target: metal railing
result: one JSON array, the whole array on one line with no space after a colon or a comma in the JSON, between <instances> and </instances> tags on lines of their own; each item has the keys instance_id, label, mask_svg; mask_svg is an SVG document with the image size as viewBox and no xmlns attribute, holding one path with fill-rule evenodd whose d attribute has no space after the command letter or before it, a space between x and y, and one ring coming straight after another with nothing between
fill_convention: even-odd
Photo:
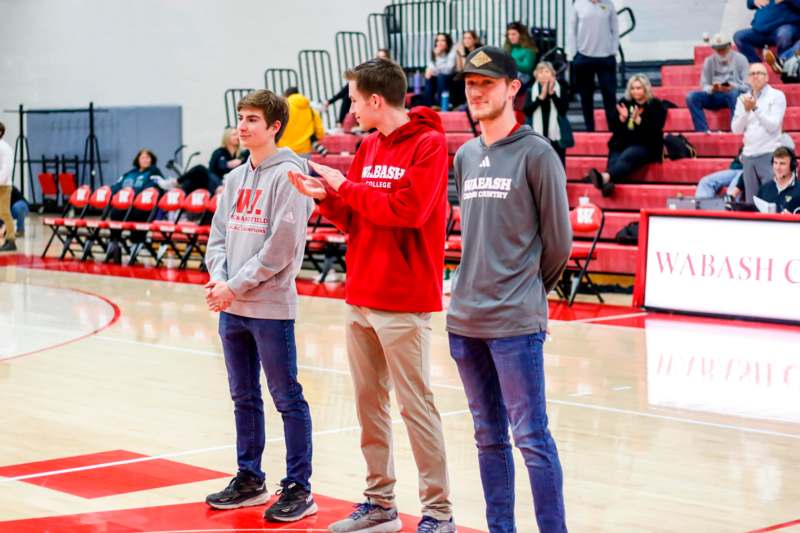
<instances>
[{"instance_id":1,"label":"metal railing","mask_svg":"<svg viewBox=\"0 0 800 533\"><path fill-rule=\"evenodd\" d=\"M555 47L564 47L566 38L567 12L566 0L442 0L408 1L394 0L384 11L384 26L387 36L387 44L397 60L408 69L421 69L428 63L435 33L448 31L457 43L464 31L475 30L484 44L503 46L505 39L506 27L509 23L518 21L532 28L532 36L544 53Z\"/></svg>"},{"instance_id":2,"label":"metal railing","mask_svg":"<svg viewBox=\"0 0 800 533\"><path fill-rule=\"evenodd\" d=\"M375 57L379 49L384 48L389 48L388 43L386 16L384 13L370 13L367 18L368 36L371 57Z\"/></svg>"},{"instance_id":3,"label":"metal railing","mask_svg":"<svg viewBox=\"0 0 800 533\"><path fill-rule=\"evenodd\" d=\"M280 68L269 68L264 71L265 88L276 94L281 95L290 87L299 87L299 79L297 71L294 69Z\"/></svg>"},{"instance_id":4,"label":"metal railing","mask_svg":"<svg viewBox=\"0 0 800 533\"><path fill-rule=\"evenodd\" d=\"M620 40L632 32L636 26L636 19L634 13L631 8L625 7L617 12L619 18L624 14L627 14L630 20L630 26L625 30L621 32L619 36ZM627 66L624 53L621 42L618 49L620 58L619 67L619 76L620 78L619 85L623 87L627 84Z\"/></svg>"},{"instance_id":5,"label":"metal railing","mask_svg":"<svg viewBox=\"0 0 800 533\"><path fill-rule=\"evenodd\" d=\"M352 68L375 56L370 53L367 35L362 32L348 31L341 31L336 33L335 38L335 43L337 66L340 77L347 70Z\"/></svg>"},{"instance_id":6,"label":"metal railing","mask_svg":"<svg viewBox=\"0 0 800 533\"><path fill-rule=\"evenodd\" d=\"M236 127L238 114L237 109L238 102L246 95L255 90L251 88L234 88L228 89L224 92L226 119L226 128Z\"/></svg>"},{"instance_id":7,"label":"metal railing","mask_svg":"<svg viewBox=\"0 0 800 533\"><path fill-rule=\"evenodd\" d=\"M447 5L444 0L428 0L397 3L387 6L384 11L389 48L395 61L402 65L407 69L423 69L429 62L434 38L436 33L449 31L449 19Z\"/></svg>"},{"instance_id":8,"label":"metal railing","mask_svg":"<svg viewBox=\"0 0 800 533\"><path fill-rule=\"evenodd\" d=\"M299 51L298 57L300 84L300 91L313 102L323 102L335 94L340 87L341 75L334 77L330 53L325 50L312 50L308 49ZM326 128L331 128L336 124L335 111L332 106L325 110L319 110Z\"/></svg>"}]
</instances>

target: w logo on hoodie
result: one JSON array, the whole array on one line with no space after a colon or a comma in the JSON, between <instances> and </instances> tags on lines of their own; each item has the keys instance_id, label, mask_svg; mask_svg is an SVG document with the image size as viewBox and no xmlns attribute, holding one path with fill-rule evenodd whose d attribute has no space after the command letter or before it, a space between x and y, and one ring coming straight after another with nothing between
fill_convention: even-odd
<instances>
[{"instance_id":1,"label":"w logo on hoodie","mask_svg":"<svg viewBox=\"0 0 800 533\"><path fill-rule=\"evenodd\" d=\"M253 195L253 189L247 188L243 188L239 189L235 208L237 214L257 215L261 215L262 211L256 207L263 192L260 188L255 190Z\"/></svg>"}]
</instances>

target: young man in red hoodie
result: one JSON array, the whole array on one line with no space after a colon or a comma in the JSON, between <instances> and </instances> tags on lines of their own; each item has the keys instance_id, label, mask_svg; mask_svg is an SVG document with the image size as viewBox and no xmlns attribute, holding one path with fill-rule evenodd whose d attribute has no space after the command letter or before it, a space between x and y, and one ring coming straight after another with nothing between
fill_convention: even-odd
<instances>
[{"instance_id":1,"label":"young man in red hoodie","mask_svg":"<svg viewBox=\"0 0 800 533\"><path fill-rule=\"evenodd\" d=\"M418 526L419 533L450 533L456 531L452 516L441 419L434 404L430 381L431 312L442 311L442 288L447 200L447 147L439 115L427 108L416 108L407 113L404 106L407 83L402 67L388 60L375 59L346 72L353 112L361 128L378 130L364 138L346 177L330 167L309 163L321 175L319 179L290 171L289 178L299 191L317 200L322 214L350 235L347 254L346 301L349 305L346 321L348 356L355 389L358 417L362 428L361 447L368 467L366 499L350 516L328 527L334 533L400 531L402 527L396 509L389 391L394 386L419 472L419 483L423 517Z\"/></svg>"}]
</instances>

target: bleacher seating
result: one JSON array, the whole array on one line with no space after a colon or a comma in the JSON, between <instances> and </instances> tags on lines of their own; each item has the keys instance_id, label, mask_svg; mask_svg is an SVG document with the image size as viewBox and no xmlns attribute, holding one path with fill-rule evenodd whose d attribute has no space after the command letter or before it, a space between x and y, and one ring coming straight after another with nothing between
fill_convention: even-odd
<instances>
[{"instance_id":1,"label":"bleacher seating","mask_svg":"<svg viewBox=\"0 0 800 533\"><path fill-rule=\"evenodd\" d=\"M632 274L636 269L637 247L613 242L615 235L629 223L638 221L640 209L665 207L668 198L676 196L694 196L696 182L707 174L727 168L741 147L742 136L730 132L730 114L728 110L706 111L710 127L724 133L707 134L694 132L684 96L697 87L703 59L711 53L710 47L695 47L695 65L681 66L666 66L662 68L663 86L654 88L656 95L676 103L680 108L669 110L666 131L682 133L696 149L698 157L649 165L632 177L631 182L618 185L613 197L605 198L591 185L582 181L590 168L604 169L608 150L607 145L610 135L607 130L604 112L597 108L595 115L598 132L575 132L575 146L569 149L567 158L568 196L571 209L577 206L579 197L588 196L591 202L604 209L606 218L598 248L598 260L592 263L590 271ZM325 144L331 152L326 156L314 156L314 160L346 172L354 156L358 137L353 135L336 135L326 138ZM788 107L784 123L784 130L790 133L796 144L800 145L800 85L781 84L779 79L771 74L771 83L787 95ZM440 115L447 133L448 152L453 155L462 144L472 138L471 127L464 112L442 112ZM449 231L446 252L447 262L457 262L460 255L460 238L458 224L454 223ZM576 239L575 248L587 247L591 244L579 235Z\"/></svg>"}]
</instances>

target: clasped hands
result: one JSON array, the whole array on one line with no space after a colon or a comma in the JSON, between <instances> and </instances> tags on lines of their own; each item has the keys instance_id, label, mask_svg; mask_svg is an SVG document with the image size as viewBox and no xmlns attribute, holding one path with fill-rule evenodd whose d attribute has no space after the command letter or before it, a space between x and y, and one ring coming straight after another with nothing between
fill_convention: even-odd
<instances>
[{"instance_id":1,"label":"clasped hands","mask_svg":"<svg viewBox=\"0 0 800 533\"><path fill-rule=\"evenodd\" d=\"M338 191L342 184L346 181L346 177L339 171L333 168L310 161L309 166L321 176L319 177L313 177L299 172L291 171L288 172L288 178L291 184L302 194L308 197L318 200L326 199L327 193L326 185L335 191Z\"/></svg>"},{"instance_id":2,"label":"clasped hands","mask_svg":"<svg viewBox=\"0 0 800 533\"><path fill-rule=\"evenodd\" d=\"M627 106L622 103L617 105L617 109L619 116L620 122L624 122L627 121L630 115L630 112ZM633 116L633 120L635 124L640 125L642 120L641 116L645 110L638 106L634 106Z\"/></svg>"},{"instance_id":3,"label":"clasped hands","mask_svg":"<svg viewBox=\"0 0 800 533\"><path fill-rule=\"evenodd\" d=\"M204 286L207 304L209 309L214 312L219 312L223 311L229 307L235 298L234 294L225 281L221 281L211 280Z\"/></svg>"}]
</instances>

